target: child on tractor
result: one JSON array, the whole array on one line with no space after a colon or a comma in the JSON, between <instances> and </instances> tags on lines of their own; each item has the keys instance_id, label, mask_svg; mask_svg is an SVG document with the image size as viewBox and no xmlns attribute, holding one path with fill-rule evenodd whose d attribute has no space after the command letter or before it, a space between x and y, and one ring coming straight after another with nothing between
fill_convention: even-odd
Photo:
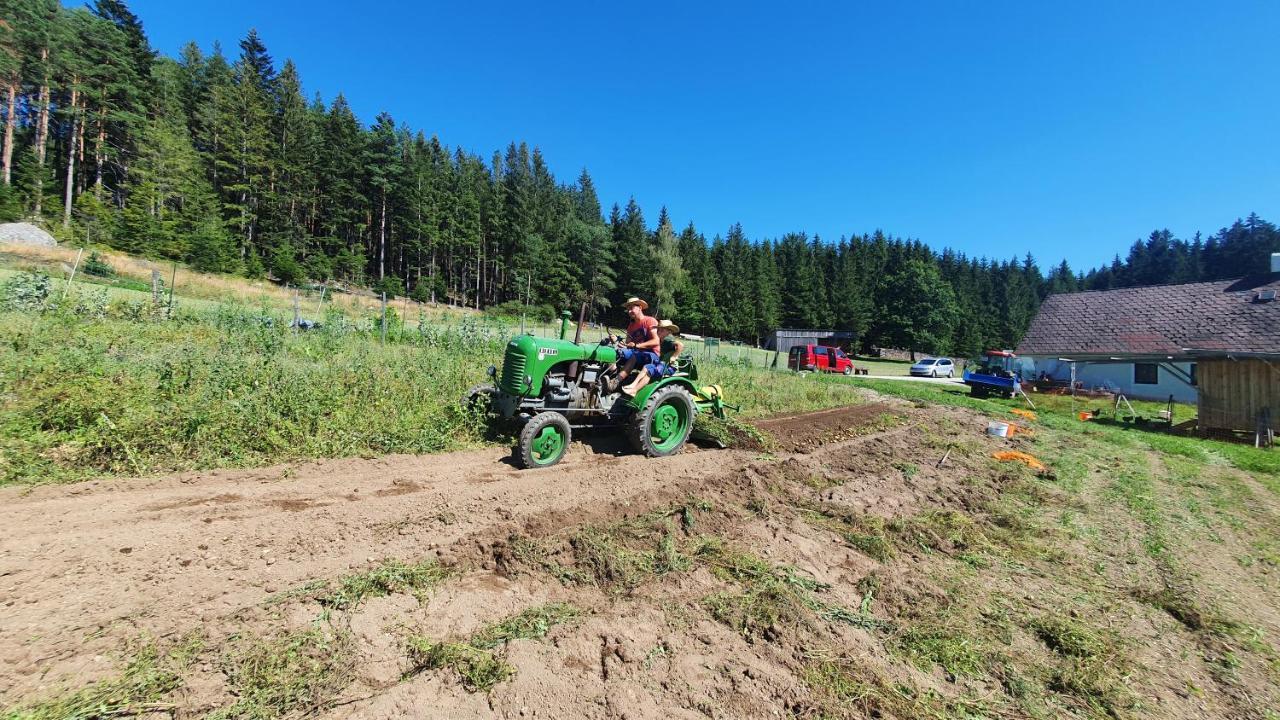
<instances>
[{"instance_id":1,"label":"child on tractor","mask_svg":"<svg viewBox=\"0 0 1280 720\"><path fill-rule=\"evenodd\" d=\"M657 323L656 332L659 339L660 354L644 366L631 384L620 390L623 394L633 397L653 379L665 377L673 373L674 369L672 363L684 349L683 343L677 340L681 328L670 320L665 319Z\"/></svg>"}]
</instances>

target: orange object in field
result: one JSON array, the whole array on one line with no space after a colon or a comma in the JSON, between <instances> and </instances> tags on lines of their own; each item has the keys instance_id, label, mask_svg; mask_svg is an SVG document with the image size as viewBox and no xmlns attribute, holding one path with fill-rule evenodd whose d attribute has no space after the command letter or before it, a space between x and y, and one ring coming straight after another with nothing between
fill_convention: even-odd
<instances>
[{"instance_id":1,"label":"orange object in field","mask_svg":"<svg viewBox=\"0 0 1280 720\"><path fill-rule=\"evenodd\" d=\"M1080 421L1087 421L1091 420L1093 416L1092 412L1086 411L1081 411L1077 414Z\"/></svg>"},{"instance_id":2,"label":"orange object in field","mask_svg":"<svg viewBox=\"0 0 1280 720\"><path fill-rule=\"evenodd\" d=\"M1037 420L1037 414L1031 411L1019 408L1013 408L1009 410L1014 414L1018 415L1026 419L1033 421Z\"/></svg>"},{"instance_id":3,"label":"orange object in field","mask_svg":"<svg viewBox=\"0 0 1280 720\"><path fill-rule=\"evenodd\" d=\"M998 451L992 454L994 458L1001 461L1014 461L1021 462L1036 471L1044 471L1048 469L1043 463L1033 456L1023 452L1017 451Z\"/></svg>"}]
</instances>

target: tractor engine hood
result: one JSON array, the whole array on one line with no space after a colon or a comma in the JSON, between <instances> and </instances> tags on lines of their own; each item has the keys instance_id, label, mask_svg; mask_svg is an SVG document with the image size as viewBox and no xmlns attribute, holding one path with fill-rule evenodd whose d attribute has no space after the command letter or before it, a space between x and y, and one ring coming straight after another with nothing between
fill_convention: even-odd
<instances>
[{"instance_id":1,"label":"tractor engine hood","mask_svg":"<svg viewBox=\"0 0 1280 720\"><path fill-rule=\"evenodd\" d=\"M567 340L522 335L514 338L507 344L498 385L503 391L515 395L536 396L542 393L543 380L552 367L561 363L573 361L590 361L604 363L616 363L617 355L615 348L594 343L577 343Z\"/></svg>"}]
</instances>

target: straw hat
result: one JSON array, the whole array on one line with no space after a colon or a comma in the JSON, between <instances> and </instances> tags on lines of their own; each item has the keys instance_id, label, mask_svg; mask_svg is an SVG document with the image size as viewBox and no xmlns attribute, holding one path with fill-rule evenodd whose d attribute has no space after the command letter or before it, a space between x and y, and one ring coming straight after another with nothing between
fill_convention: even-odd
<instances>
[{"instance_id":1,"label":"straw hat","mask_svg":"<svg viewBox=\"0 0 1280 720\"><path fill-rule=\"evenodd\" d=\"M640 306L642 310L647 310L649 306L647 302L637 297L630 297L623 305L623 309L629 309L631 306L636 305Z\"/></svg>"},{"instance_id":2,"label":"straw hat","mask_svg":"<svg viewBox=\"0 0 1280 720\"><path fill-rule=\"evenodd\" d=\"M664 329L675 335L679 335L680 329L678 325L667 319L659 320L657 327L659 329Z\"/></svg>"}]
</instances>

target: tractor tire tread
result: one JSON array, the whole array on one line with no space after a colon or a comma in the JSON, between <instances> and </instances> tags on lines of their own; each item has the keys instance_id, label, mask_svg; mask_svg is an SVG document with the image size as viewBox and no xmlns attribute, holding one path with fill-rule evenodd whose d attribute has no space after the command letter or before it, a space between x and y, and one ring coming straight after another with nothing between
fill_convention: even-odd
<instances>
[{"instance_id":1,"label":"tractor tire tread","mask_svg":"<svg viewBox=\"0 0 1280 720\"><path fill-rule=\"evenodd\" d=\"M625 434L635 450L649 457L661 457L676 454L683 448L692 432L693 419L696 412L696 407L688 391L678 385L670 385L653 393L648 399L644 407L628 418ZM672 449L664 452L655 449L648 432L652 413L664 400L673 395L680 395L687 404L689 412L689 430L682 441Z\"/></svg>"}]
</instances>

